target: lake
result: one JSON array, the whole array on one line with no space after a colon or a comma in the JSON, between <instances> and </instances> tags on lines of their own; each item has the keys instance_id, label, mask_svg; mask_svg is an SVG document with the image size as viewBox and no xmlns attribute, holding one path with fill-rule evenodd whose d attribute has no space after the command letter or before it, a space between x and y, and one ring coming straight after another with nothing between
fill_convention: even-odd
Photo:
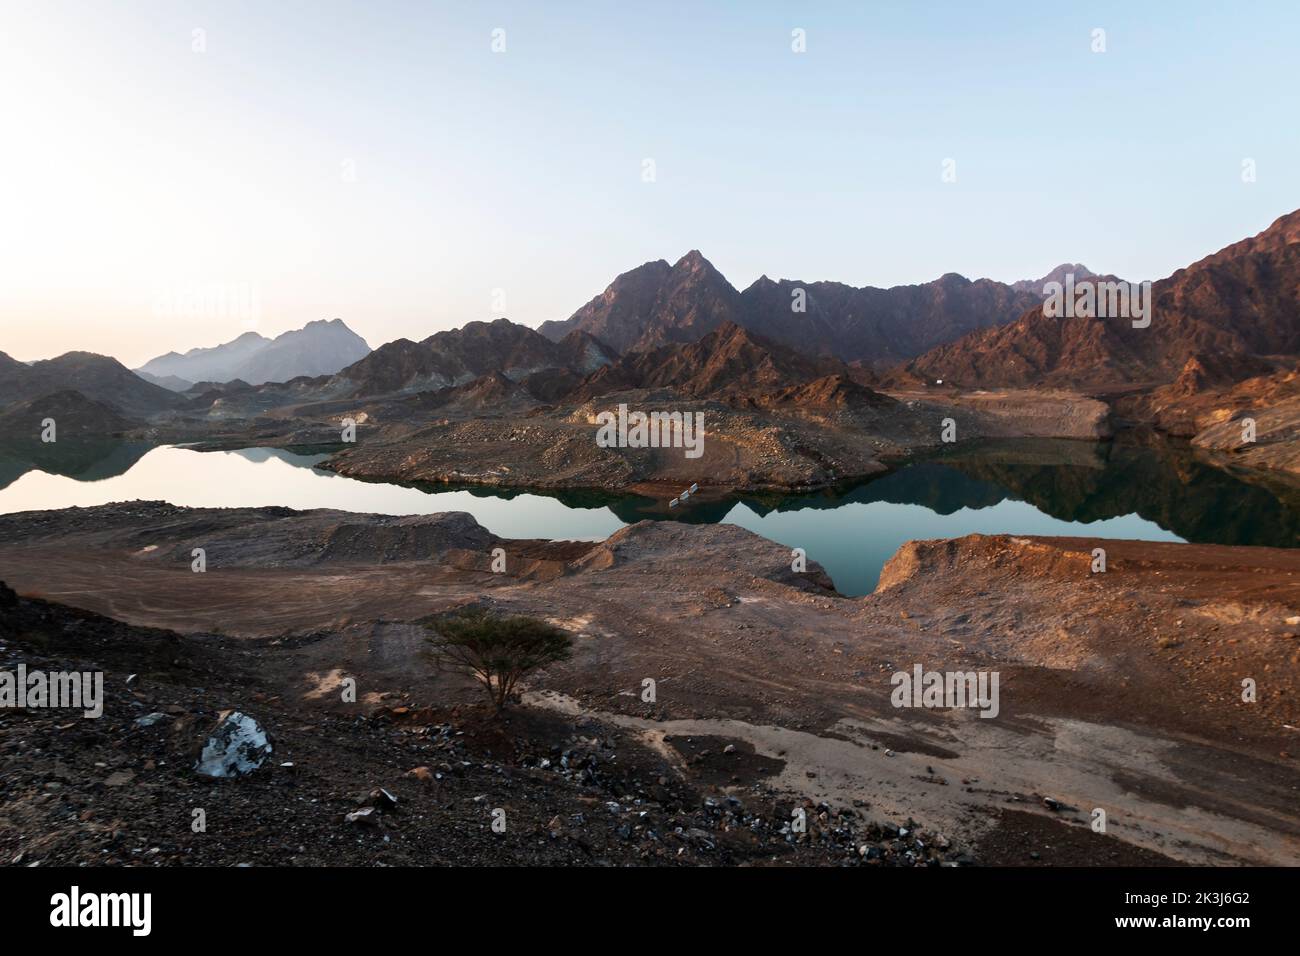
<instances>
[{"instance_id":1,"label":"lake","mask_svg":"<svg viewBox=\"0 0 1300 956\"><path fill-rule=\"evenodd\" d=\"M502 537L600 540L625 524L644 519L732 523L806 553L828 571L841 593L860 596L873 590L882 566L904 541L975 533L1078 536L1293 547L1300 543L1300 496L1285 482L1268 482L1210 466L1196 459L1185 445L1152 437L1100 443L1042 440L981 443L914 461L886 474L851 486L807 494L739 495L720 500L694 499L670 511L661 500L583 492L540 492L365 482L314 469L328 454L265 448L205 453L184 447L115 442L67 445L0 445L0 513L92 505L128 500L163 500L182 506L327 508L401 515L457 510L469 512L483 525Z\"/></svg>"}]
</instances>

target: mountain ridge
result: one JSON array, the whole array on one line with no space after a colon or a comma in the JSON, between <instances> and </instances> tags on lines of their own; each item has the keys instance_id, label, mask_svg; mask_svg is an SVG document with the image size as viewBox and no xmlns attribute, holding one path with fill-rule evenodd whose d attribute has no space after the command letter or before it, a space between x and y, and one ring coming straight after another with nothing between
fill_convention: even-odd
<instances>
[{"instance_id":1,"label":"mountain ridge","mask_svg":"<svg viewBox=\"0 0 1300 956\"><path fill-rule=\"evenodd\" d=\"M1258 235L1233 243L1151 284L1151 323L1149 328L1134 328L1130 318L1048 317L1040 304L1007 325L975 332L916 357L904 369L915 377L975 387L1057 386L1092 389L1137 385L1159 385L1174 381L1195 356L1235 357L1233 362L1215 361L1198 375L1219 377L1232 368L1259 370L1252 358L1300 353L1300 209L1280 217Z\"/></svg>"},{"instance_id":2,"label":"mountain ridge","mask_svg":"<svg viewBox=\"0 0 1300 956\"><path fill-rule=\"evenodd\" d=\"M885 368L973 330L1012 321L1041 299L1043 283L1071 268L1091 277L1091 271L1079 264L1062 264L1042 279L1007 284L990 279L971 280L952 272L927 283L886 288L858 287L831 281L772 280L765 273L742 291L737 289L695 248L671 265L659 258L618 275L603 291L564 320L543 322L537 331L554 340L574 330L586 330L622 353L643 351L667 344L693 342L728 322L803 352Z\"/></svg>"},{"instance_id":3,"label":"mountain ridge","mask_svg":"<svg viewBox=\"0 0 1300 956\"><path fill-rule=\"evenodd\" d=\"M287 331L273 338L267 338L254 331L248 331L228 342L212 347L195 347L183 353L169 352L150 360L135 371L166 387L203 381L224 382L240 379L254 385L286 381L302 376L314 377L333 374L370 353L370 346L340 319L313 320L299 329Z\"/></svg>"}]
</instances>

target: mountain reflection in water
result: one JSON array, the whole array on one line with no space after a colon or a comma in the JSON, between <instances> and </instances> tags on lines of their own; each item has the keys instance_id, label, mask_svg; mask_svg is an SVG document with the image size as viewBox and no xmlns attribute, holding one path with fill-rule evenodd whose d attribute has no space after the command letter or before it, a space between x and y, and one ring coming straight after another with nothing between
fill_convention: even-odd
<instances>
[{"instance_id":1,"label":"mountain reflection in water","mask_svg":"<svg viewBox=\"0 0 1300 956\"><path fill-rule=\"evenodd\" d=\"M582 491L555 492L364 482L313 469L328 450L254 448L228 452L201 452L179 447L116 442L0 445L0 513L146 498L197 507L283 506L401 514L464 510L500 536L522 538L601 539L625 524L647 519L738 524L792 548L799 547L824 566L844 594L864 594L873 589L884 561L906 540L1000 533L1078 536L1292 547L1300 543L1300 491L1287 480L1241 475L1199 461L1185 444L1131 432L1112 442L1021 440L962 446L907 464L887 474L847 487L802 494L763 494L694 498L670 511L666 501Z\"/></svg>"}]
</instances>

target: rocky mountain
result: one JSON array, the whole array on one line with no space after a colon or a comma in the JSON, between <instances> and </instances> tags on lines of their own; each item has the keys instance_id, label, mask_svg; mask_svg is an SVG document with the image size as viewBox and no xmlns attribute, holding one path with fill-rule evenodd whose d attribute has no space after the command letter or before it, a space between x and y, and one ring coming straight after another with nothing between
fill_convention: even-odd
<instances>
[{"instance_id":1,"label":"rocky mountain","mask_svg":"<svg viewBox=\"0 0 1300 956\"><path fill-rule=\"evenodd\" d=\"M789 386L764 396L759 402L766 407L811 410L822 412L848 410L863 407L882 407L898 404L896 400L840 373L829 375L801 384Z\"/></svg>"},{"instance_id":2,"label":"rocky mountain","mask_svg":"<svg viewBox=\"0 0 1300 956\"><path fill-rule=\"evenodd\" d=\"M588 378L577 391L585 398L629 388L669 388L683 395L696 398L765 393L797 386L825 376L840 374L849 377L848 367L835 360L807 356L757 335L730 321L696 341L631 352L615 363L599 370Z\"/></svg>"},{"instance_id":3,"label":"rocky mountain","mask_svg":"<svg viewBox=\"0 0 1300 956\"><path fill-rule=\"evenodd\" d=\"M23 374L29 367L26 363L19 361L0 351L0 389L5 388L5 383Z\"/></svg>"},{"instance_id":4,"label":"rocky mountain","mask_svg":"<svg viewBox=\"0 0 1300 956\"><path fill-rule=\"evenodd\" d=\"M876 369L892 365L975 330L1009 322L1042 299L1040 283L1022 291L990 279L969 280L951 272L929 283L883 289L870 287L858 288L835 282L774 281L762 276L741 294L743 325L773 340L810 353L833 356L847 362L860 361ZM804 312L793 312L793 304L802 289Z\"/></svg>"},{"instance_id":5,"label":"rocky mountain","mask_svg":"<svg viewBox=\"0 0 1300 956\"><path fill-rule=\"evenodd\" d=\"M669 343L694 341L728 321L741 322L739 292L696 250L692 250L671 266L664 260L650 262L617 277L605 291L562 322L545 322L540 329L541 333L556 341L573 330L586 331L621 352L650 348Z\"/></svg>"},{"instance_id":6,"label":"rocky mountain","mask_svg":"<svg viewBox=\"0 0 1300 956\"><path fill-rule=\"evenodd\" d=\"M1065 283L1067 275L1073 275L1075 280L1093 278L1096 274L1080 263L1064 263L1051 270L1048 274L1037 280L1022 280L1012 283L1011 287L1017 291L1033 293L1041 298L1044 286L1050 282Z\"/></svg>"},{"instance_id":7,"label":"rocky mountain","mask_svg":"<svg viewBox=\"0 0 1300 956\"><path fill-rule=\"evenodd\" d=\"M1112 403L1116 414L1130 420L1153 424L1162 432L1191 438L1205 427L1222 422L1235 422L1250 409L1274 408L1284 403L1295 404L1300 397L1300 369L1294 359L1279 370L1272 362L1252 357L1196 355L1189 359L1177 377L1171 383L1146 391L1120 396Z\"/></svg>"},{"instance_id":8,"label":"rocky mountain","mask_svg":"<svg viewBox=\"0 0 1300 956\"><path fill-rule=\"evenodd\" d=\"M90 399L76 390L64 389L32 399L11 404L0 410L0 439L35 443L40 441L43 428L42 422L51 417L56 423L56 439L63 440L73 439L78 442L108 439L125 431L136 425L108 404Z\"/></svg>"},{"instance_id":9,"label":"rocky mountain","mask_svg":"<svg viewBox=\"0 0 1300 956\"><path fill-rule=\"evenodd\" d=\"M439 332L418 343L403 338L386 344L334 375L325 391L348 397L375 396L431 390L466 384L488 373L497 373L514 382L546 370L563 369L581 377L614 360L616 354L592 335L577 330L556 342L527 327L502 319L490 322L472 321L460 329Z\"/></svg>"},{"instance_id":10,"label":"rocky mountain","mask_svg":"<svg viewBox=\"0 0 1300 956\"><path fill-rule=\"evenodd\" d=\"M24 364L0 352L0 406L41 398L55 392L74 390L90 400L107 405L121 414L136 418L178 408L184 401L179 395L144 380L110 357L84 352L69 352L55 358Z\"/></svg>"},{"instance_id":11,"label":"rocky mountain","mask_svg":"<svg viewBox=\"0 0 1300 956\"><path fill-rule=\"evenodd\" d=\"M192 349L183 354L171 352L151 360L136 371L160 384L182 392L192 383L201 381L224 382L239 378L254 385L270 382L282 382L301 376L331 375L369 354L370 346L340 319L311 321L301 329L286 332L272 339L250 331L227 343L215 347Z\"/></svg>"},{"instance_id":12,"label":"rocky mountain","mask_svg":"<svg viewBox=\"0 0 1300 956\"><path fill-rule=\"evenodd\" d=\"M1235 243L1152 284L1151 322L1148 328L1134 328L1130 318L1049 317L1040 304L1011 324L977 332L921 355L906 368L920 378L973 386L1018 386L1041 385L1100 388L1170 383L1182 375L1190 359L1198 358L1202 367L1187 373L1215 380L1259 373L1260 358L1300 354L1300 210L1281 217L1260 235Z\"/></svg>"},{"instance_id":13,"label":"rocky mountain","mask_svg":"<svg viewBox=\"0 0 1300 956\"><path fill-rule=\"evenodd\" d=\"M840 283L760 279L740 293L697 251L692 251L671 266L664 260L647 263L616 278L607 289L564 321L543 323L539 331L555 340L572 331L584 329L624 353L667 344L693 342L729 322L806 353L883 367L905 360L976 329L1009 322L1040 301L1045 279L1009 285L987 279L972 281L951 273L924 285L861 289ZM1091 276L1085 267L1062 265L1050 275L1072 269ZM797 296L803 311L795 311Z\"/></svg>"}]
</instances>

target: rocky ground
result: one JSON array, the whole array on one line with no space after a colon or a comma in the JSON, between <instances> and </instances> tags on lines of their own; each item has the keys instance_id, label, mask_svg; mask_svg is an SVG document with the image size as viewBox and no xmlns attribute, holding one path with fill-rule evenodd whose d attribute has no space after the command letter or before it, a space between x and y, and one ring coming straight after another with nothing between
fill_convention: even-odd
<instances>
[{"instance_id":1,"label":"rocky ground","mask_svg":"<svg viewBox=\"0 0 1300 956\"><path fill-rule=\"evenodd\" d=\"M1300 473L1300 369L1290 367L1226 384L1214 384L1213 371L1193 358L1175 382L1152 391L1118 398L1114 404L1119 415L1151 423L1166 433L1187 438L1207 459L1222 466L1264 474L1277 473L1292 479Z\"/></svg>"},{"instance_id":2,"label":"rocky ground","mask_svg":"<svg viewBox=\"0 0 1300 956\"><path fill-rule=\"evenodd\" d=\"M463 514L401 519L279 509L196 510L137 503L0 517L0 576L28 598L5 621L33 622L3 641L9 658L101 662L110 673L108 717L92 722L44 712L0 714L6 758L0 844L26 859L149 858L234 862L516 861L639 862L915 862L1066 863L1300 863L1300 813L1296 813L1300 556L1288 550L996 536L912 544L893 558L875 595L851 600L836 594L814 563L796 572L787 549L735 527L642 522L597 543L501 541ZM545 617L575 634L575 658L534 678L506 724L487 722L467 681L432 670L423 652L427 616L469 602ZM894 708L890 676L920 663L927 669L997 670L1001 681L1000 716L983 720L974 711ZM209 785L192 778L192 756L222 709L254 715L278 744L272 759L248 777ZM780 830L797 803L838 836L804 842ZM398 807L371 811L382 826L342 822L379 786L398 798ZM189 809L220 797L221 833L190 834ZM613 776L566 777L564 753L591 751ZM489 811L501 805L519 828L494 835ZM192 547L208 549L207 572L190 570ZM1098 807L1109 817L1105 836L1087 826ZM507 571L491 572L491 548L506 551ZM124 623L51 607L43 600L80 607ZM1096 546L1107 549L1107 571L1091 571ZM348 678L357 681L356 704L341 700ZM139 729L133 720L153 712L167 719ZM1258 687L1255 703L1241 700L1245 678ZM435 783L404 774L427 765ZM743 831L744 847L719 834Z\"/></svg>"},{"instance_id":3,"label":"rocky ground","mask_svg":"<svg viewBox=\"0 0 1300 956\"><path fill-rule=\"evenodd\" d=\"M1071 393L990 391L963 395L936 390L895 393L887 406L867 401L804 403L796 401L762 409L713 401L682 401L669 394L643 391L617 393L571 408L440 420L427 426L383 425L383 413L366 418L372 430L357 446L339 453L321 467L356 478L543 488L582 488L623 491L652 487L681 488L697 482L709 491L809 490L885 471L886 463L944 444L944 420L953 420L953 441L1005 437L1052 437L1094 439L1108 435L1106 405ZM688 459L681 449L600 448L596 445L597 413L621 403L633 409L693 412L704 416L703 455Z\"/></svg>"},{"instance_id":4,"label":"rocky ground","mask_svg":"<svg viewBox=\"0 0 1300 956\"><path fill-rule=\"evenodd\" d=\"M743 750L690 737L676 743L675 760L649 749L632 735L599 721L516 707L497 719L476 706L311 706L298 698L293 643L194 637L132 626L58 604L16 597L4 588L0 666L105 672L107 702L103 718L89 721L67 711L24 709L0 715L0 860L11 865L457 865L766 864L912 866L973 863L971 852L909 819L894 824L870 822L866 806L836 807L780 793L765 782L766 767ZM232 708L255 718L270 744L258 769L217 780L195 772L196 761L208 736ZM493 831L494 812L502 811L505 828Z\"/></svg>"}]
</instances>

